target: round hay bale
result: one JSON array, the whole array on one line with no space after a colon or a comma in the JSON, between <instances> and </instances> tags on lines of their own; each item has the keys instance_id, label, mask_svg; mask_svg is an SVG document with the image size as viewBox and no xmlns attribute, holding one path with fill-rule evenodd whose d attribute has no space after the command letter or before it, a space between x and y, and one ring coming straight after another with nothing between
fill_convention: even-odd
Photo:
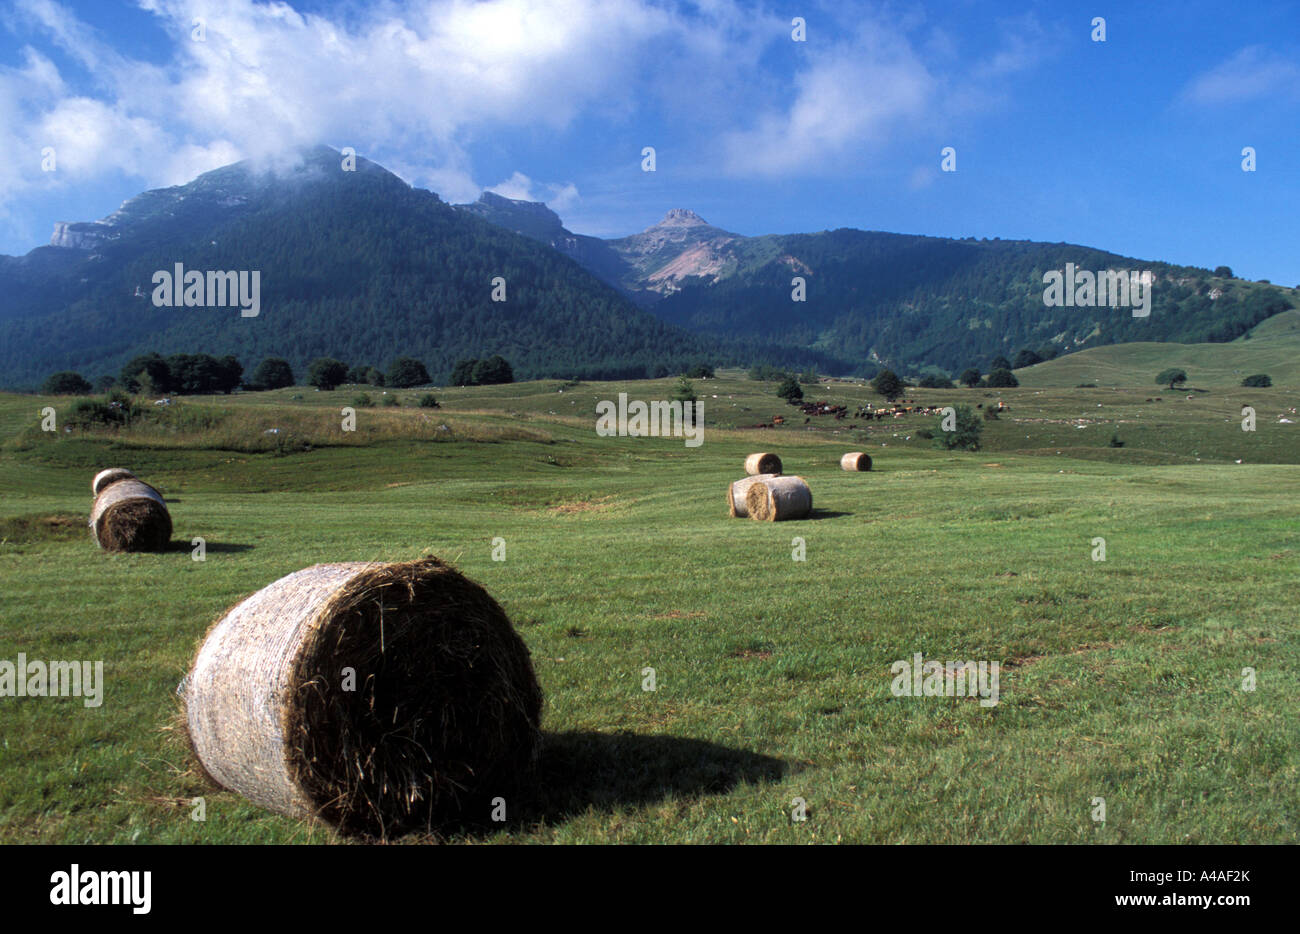
<instances>
[{"instance_id":1,"label":"round hay bale","mask_svg":"<svg viewBox=\"0 0 1300 934\"><path fill-rule=\"evenodd\" d=\"M843 455L840 464L842 469L846 471L867 471L871 470L872 462L870 455L863 452L851 452Z\"/></svg>"},{"instance_id":2,"label":"round hay bale","mask_svg":"<svg viewBox=\"0 0 1300 934\"><path fill-rule=\"evenodd\" d=\"M746 509L750 518L761 521L774 521L806 518L812 510L812 493L803 478L795 476L779 476L762 480L750 486L746 493Z\"/></svg>"},{"instance_id":3,"label":"round hay bale","mask_svg":"<svg viewBox=\"0 0 1300 934\"><path fill-rule=\"evenodd\" d=\"M92 492L96 497L105 488L112 483L124 479L134 479L134 475L130 470L123 468L108 468L97 473L92 481Z\"/></svg>"},{"instance_id":4,"label":"round hay bale","mask_svg":"<svg viewBox=\"0 0 1300 934\"><path fill-rule=\"evenodd\" d=\"M745 461L745 472L750 475L779 475L782 471L782 462L777 454L760 452L748 455Z\"/></svg>"},{"instance_id":5,"label":"round hay bale","mask_svg":"<svg viewBox=\"0 0 1300 934\"><path fill-rule=\"evenodd\" d=\"M183 689L189 740L206 773L218 784L280 814L321 819L344 831L387 837L418 829L434 829L466 818L486 820L493 796L508 794L536 764L542 697L528 650L498 603L484 589L435 557L405 563L316 565L283 577L234 606L207 633Z\"/></svg>"},{"instance_id":6,"label":"round hay bale","mask_svg":"<svg viewBox=\"0 0 1300 934\"><path fill-rule=\"evenodd\" d=\"M152 487L134 478L119 479L101 490L95 500L90 519L90 525L96 541L101 549L108 551L162 551L168 549L172 532L172 521L162 496Z\"/></svg>"},{"instance_id":7,"label":"round hay bale","mask_svg":"<svg viewBox=\"0 0 1300 934\"><path fill-rule=\"evenodd\" d=\"M748 476L730 484L728 488L727 499L730 517L747 518L745 497L748 489L754 483L760 480L770 479L777 475L771 474L759 474L761 475Z\"/></svg>"}]
</instances>

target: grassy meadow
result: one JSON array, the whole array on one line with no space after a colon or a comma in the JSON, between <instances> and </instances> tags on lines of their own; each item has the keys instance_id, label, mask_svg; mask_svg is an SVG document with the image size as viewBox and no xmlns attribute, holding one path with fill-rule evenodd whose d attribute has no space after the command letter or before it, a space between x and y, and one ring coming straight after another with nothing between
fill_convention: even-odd
<instances>
[{"instance_id":1,"label":"grassy meadow","mask_svg":"<svg viewBox=\"0 0 1300 934\"><path fill-rule=\"evenodd\" d=\"M1284 386L1252 391L1189 369L1189 386L1175 393L1153 384L1154 362L1127 381L1078 390L1082 374L1042 377L1099 349L1036 367L1017 390L912 390L917 404L1008 405L985 429L980 452L940 452L918 432L938 428L935 416L869 421L804 416L738 373L694 382L708 422L700 448L676 439L596 437L596 399L670 399L675 380L570 385L555 381L435 391L441 408L417 408L422 390L399 391L402 407L357 408L357 432L341 432L339 413L362 389L303 389L177 400L166 412L121 431L40 431L41 407L66 412L70 400L0 394L0 659L103 659L104 705L88 710L79 698L0 698L0 842L290 843L338 841L328 828L276 816L202 783L176 726L176 686L207 627L241 597L292 571L322 561L411 559L430 552L452 561L500 600L529 646L544 693L545 750L534 788L510 806L507 824L450 835L451 842L1294 843L1300 840L1300 646L1294 589L1300 574L1300 392ZM166 495L176 529L171 552L114 556L98 552L85 527L92 473L105 466L127 466ZM773 450L813 488L815 515L805 522L761 523L728 518L723 496L748 451ZM1000 661L1000 703L986 708L973 698L893 697L890 666L919 652L927 659ZM805 399L857 405L879 399L859 381L807 387ZM871 452L874 470L848 475L837 464L845 450ZM1257 409L1257 431L1240 430L1244 404ZM206 561L191 560L192 538L206 539ZM807 821L790 820L794 798L806 800ZM206 821L192 820L194 797L205 797ZM506 560L491 560L495 537L506 539ZM1095 797L1106 800L1105 823L1092 819ZM656 691L642 690L644 668L655 669ZM1255 690L1242 690L1244 668L1256 671ZM1093 560L1095 538L1105 538L1105 561Z\"/></svg>"}]
</instances>

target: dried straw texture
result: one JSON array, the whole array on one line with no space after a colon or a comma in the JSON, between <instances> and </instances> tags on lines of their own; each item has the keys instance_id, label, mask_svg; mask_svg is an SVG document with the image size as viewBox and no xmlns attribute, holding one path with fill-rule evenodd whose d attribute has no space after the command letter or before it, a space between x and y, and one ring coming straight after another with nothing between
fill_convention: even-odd
<instances>
[{"instance_id":1,"label":"dried straw texture","mask_svg":"<svg viewBox=\"0 0 1300 934\"><path fill-rule=\"evenodd\" d=\"M781 476L763 480L750 486L746 494L746 508L750 518L762 521L774 521L805 518L810 514L812 507L812 493L803 478L795 476Z\"/></svg>"},{"instance_id":2,"label":"dried straw texture","mask_svg":"<svg viewBox=\"0 0 1300 934\"><path fill-rule=\"evenodd\" d=\"M869 454L861 452L851 452L843 455L840 464L842 469L846 471L870 471L872 464L872 460Z\"/></svg>"},{"instance_id":3,"label":"dried straw texture","mask_svg":"<svg viewBox=\"0 0 1300 934\"><path fill-rule=\"evenodd\" d=\"M498 604L486 591L435 557L407 563L317 565L286 576L239 603L212 627L197 655L185 687L184 701L191 744L206 771L218 784L276 812L297 817L316 817L347 831L387 837L418 829L432 830L468 817L488 815L490 799L518 787L536 763L542 698L527 648ZM347 690L345 668L354 670L354 690Z\"/></svg>"},{"instance_id":4,"label":"dried straw texture","mask_svg":"<svg viewBox=\"0 0 1300 934\"><path fill-rule=\"evenodd\" d=\"M172 532L172 521L162 496L152 487L134 478L118 480L105 487L95 500L90 520L90 527L100 548L109 551L162 551L168 548Z\"/></svg>"},{"instance_id":5,"label":"dried straw texture","mask_svg":"<svg viewBox=\"0 0 1300 934\"><path fill-rule=\"evenodd\" d=\"M92 494L97 497L104 488L114 482L124 479L133 479L134 475L131 471L124 468L108 468L97 473L92 481Z\"/></svg>"},{"instance_id":6,"label":"dried straw texture","mask_svg":"<svg viewBox=\"0 0 1300 934\"><path fill-rule=\"evenodd\" d=\"M748 490L755 482L773 478L775 474L761 474L753 476L748 476L729 485L727 495L727 500L730 517L741 518L748 517L745 498Z\"/></svg>"},{"instance_id":7,"label":"dried straw texture","mask_svg":"<svg viewBox=\"0 0 1300 934\"><path fill-rule=\"evenodd\" d=\"M773 453L760 453L749 454L745 461L745 472L750 475L779 475L782 471L782 463L780 457Z\"/></svg>"}]
</instances>

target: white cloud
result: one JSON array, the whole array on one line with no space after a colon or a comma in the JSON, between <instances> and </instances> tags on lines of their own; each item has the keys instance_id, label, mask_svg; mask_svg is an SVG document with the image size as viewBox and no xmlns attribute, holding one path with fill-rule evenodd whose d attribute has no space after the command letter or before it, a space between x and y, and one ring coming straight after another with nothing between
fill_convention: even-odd
<instances>
[{"instance_id":1,"label":"white cloud","mask_svg":"<svg viewBox=\"0 0 1300 934\"><path fill-rule=\"evenodd\" d=\"M882 145L898 126L930 114L939 83L905 42L878 39L874 30L868 30L855 41L818 56L812 65L795 76L793 100L786 107L769 109L758 117L753 128L727 134L723 139L725 166L734 175L778 175L818 167L827 168Z\"/></svg>"},{"instance_id":2,"label":"white cloud","mask_svg":"<svg viewBox=\"0 0 1300 934\"><path fill-rule=\"evenodd\" d=\"M1239 50L1233 57L1195 78L1184 90L1182 98L1195 104L1210 105L1230 104L1272 95L1295 97L1300 88L1300 66L1257 45Z\"/></svg>"},{"instance_id":3,"label":"white cloud","mask_svg":"<svg viewBox=\"0 0 1300 934\"><path fill-rule=\"evenodd\" d=\"M540 185L523 173L515 171L509 178L495 185L489 186L486 190L510 199L545 203L558 214L577 205L580 200L579 191L574 183L548 183Z\"/></svg>"}]
</instances>

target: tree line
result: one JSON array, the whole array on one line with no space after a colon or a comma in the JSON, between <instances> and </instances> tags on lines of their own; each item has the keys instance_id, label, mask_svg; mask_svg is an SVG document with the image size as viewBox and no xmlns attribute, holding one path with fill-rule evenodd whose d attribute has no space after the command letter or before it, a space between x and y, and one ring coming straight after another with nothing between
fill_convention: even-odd
<instances>
[{"instance_id":1,"label":"tree line","mask_svg":"<svg viewBox=\"0 0 1300 934\"><path fill-rule=\"evenodd\" d=\"M244 377L244 367L236 357L178 353L165 357L155 351L133 357L116 375L105 375L94 385L77 371L62 371L51 374L44 382L42 392L48 395L86 395L97 389L102 391L121 390L148 395L181 395L228 394L239 388L253 391L286 388L297 384L297 376L288 360L274 356L265 357L249 377ZM399 356L391 362L386 370L363 364L351 365L330 357L317 358L307 366L306 384L329 391L346 383L405 388L428 385L433 382L424 363L411 357ZM457 364L450 381L452 385L479 385L514 382L513 370L509 362L498 354L483 360L462 360Z\"/></svg>"}]
</instances>

